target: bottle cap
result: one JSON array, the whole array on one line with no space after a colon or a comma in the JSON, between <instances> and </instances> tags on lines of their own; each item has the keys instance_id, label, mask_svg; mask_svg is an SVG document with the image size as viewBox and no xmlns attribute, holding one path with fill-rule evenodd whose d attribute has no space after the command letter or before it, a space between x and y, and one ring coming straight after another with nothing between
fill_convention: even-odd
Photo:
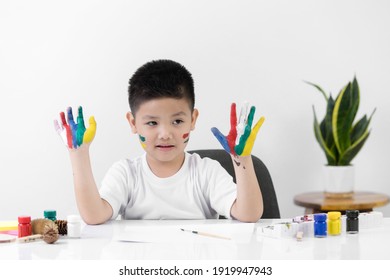
<instances>
[{"instance_id":1,"label":"bottle cap","mask_svg":"<svg viewBox=\"0 0 390 280\"><path fill-rule=\"evenodd\" d=\"M56 218L56 210L44 210L44 217L49 219L52 218Z\"/></svg>"},{"instance_id":2,"label":"bottle cap","mask_svg":"<svg viewBox=\"0 0 390 280\"><path fill-rule=\"evenodd\" d=\"M318 214L314 214L314 220L318 222L322 222L326 221L327 217L327 214L325 213L316 213Z\"/></svg>"},{"instance_id":3,"label":"bottle cap","mask_svg":"<svg viewBox=\"0 0 390 280\"><path fill-rule=\"evenodd\" d=\"M346 216L349 218L358 218L359 214L359 211L357 210L346 210Z\"/></svg>"},{"instance_id":4,"label":"bottle cap","mask_svg":"<svg viewBox=\"0 0 390 280\"><path fill-rule=\"evenodd\" d=\"M81 217L78 215L68 215L67 217L67 221L73 223L77 223L81 222Z\"/></svg>"},{"instance_id":5,"label":"bottle cap","mask_svg":"<svg viewBox=\"0 0 390 280\"><path fill-rule=\"evenodd\" d=\"M30 223L31 221L31 217L29 216L19 216L18 218L18 222L21 223Z\"/></svg>"},{"instance_id":6,"label":"bottle cap","mask_svg":"<svg viewBox=\"0 0 390 280\"><path fill-rule=\"evenodd\" d=\"M328 213L328 218L331 220L335 220L340 218L341 216L341 212L337 211L331 211L329 212Z\"/></svg>"}]
</instances>

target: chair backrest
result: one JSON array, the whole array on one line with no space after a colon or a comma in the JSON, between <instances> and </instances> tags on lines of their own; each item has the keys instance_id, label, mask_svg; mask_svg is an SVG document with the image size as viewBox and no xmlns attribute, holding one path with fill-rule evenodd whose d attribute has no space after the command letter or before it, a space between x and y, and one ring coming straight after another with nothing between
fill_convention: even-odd
<instances>
[{"instance_id":1,"label":"chair backrest","mask_svg":"<svg viewBox=\"0 0 390 280\"><path fill-rule=\"evenodd\" d=\"M267 168L263 162L256 156L252 155L252 158L256 175L259 183L263 198L264 208L262 218L280 218L280 213L277 198L273 184L271 176ZM233 178L234 182L236 182L236 179L233 164L230 156L227 152L222 149L205 149L203 150L192 150L187 152L192 153L197 153L201 158L206 157L216 160L222 165Z\"/></svg>"}]
</instances>

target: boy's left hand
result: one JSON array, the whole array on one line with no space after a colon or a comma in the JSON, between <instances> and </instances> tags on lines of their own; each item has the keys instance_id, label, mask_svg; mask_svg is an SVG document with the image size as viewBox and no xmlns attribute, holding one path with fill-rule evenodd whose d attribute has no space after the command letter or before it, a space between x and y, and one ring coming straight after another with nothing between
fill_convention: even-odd
<instances>
[{"instance_id":1,"label":"boy's left hand","mask_svg":"<svg viewBox=\"0 0 390 280\"><path fill-rule=\"evenodd\" d=\"M251 107L248 116L244 107L241 111L239 123L237 124L236 105L234 102L231 106L230 121L230 129L229 134L225 136L220 132L218 128L214 127L211 130L216 138L221 144L226 151L234 156L250 156L257 134L265 119L264 117L261 117L252 129L252 125L254 116L256 110L254 106ZM237 125L241 128L242 131L237 132Z\"/></svg>"}]
</instances>

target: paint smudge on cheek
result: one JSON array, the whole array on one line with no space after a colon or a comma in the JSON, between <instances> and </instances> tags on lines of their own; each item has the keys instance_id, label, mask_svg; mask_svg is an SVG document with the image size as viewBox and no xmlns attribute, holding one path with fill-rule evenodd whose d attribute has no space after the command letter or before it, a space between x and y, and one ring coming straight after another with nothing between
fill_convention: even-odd
<instances>
[{"instance_id":1,"label":"paint smudge on cheek","mask_svg":"<svg viewBox=\"0 0 390 280\"><path fill-rule=\"evenodd\" d=\"M184 143L188 143L189 141L189 134L191 133L186 133L184 134L183 134L182 138L184 139Z\"/></svg>"},{"instance_id":2,"label":"paint smudge on cheek","mask_svg":"<svg viewBox=\"0 0 390 280\"><path fill-rule=\"evenodd\" d=\"M143 149L147 148L146 147L146 142L145 144L146 138L144 136L140 135L139 136L140 142Z\"/></svg>"}]
</instances>

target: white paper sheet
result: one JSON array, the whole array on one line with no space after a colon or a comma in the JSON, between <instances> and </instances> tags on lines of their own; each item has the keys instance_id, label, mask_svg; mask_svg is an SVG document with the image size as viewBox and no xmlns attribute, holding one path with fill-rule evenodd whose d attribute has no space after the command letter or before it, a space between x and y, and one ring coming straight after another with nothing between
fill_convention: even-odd
<instances>
[{"instance_id":1,"label":"white paper sheet","mask_svg":"<svg viewBox=\"0 0 390 280\"><path fill-rule=\"evenodd\" d=\"M175 242L176 243L191 242L204 243L213 242L211 243L222 242L243 241L251 237L254 229L254 223L234 223L232 224L191 224L175 225L153 226L127 226L124 232L115 236L114 238L119 241L132 242L142 242L165 243ZM203 232L230 238L229 240L181 231L181 229Z\"/></svg>"}]
</instances>

